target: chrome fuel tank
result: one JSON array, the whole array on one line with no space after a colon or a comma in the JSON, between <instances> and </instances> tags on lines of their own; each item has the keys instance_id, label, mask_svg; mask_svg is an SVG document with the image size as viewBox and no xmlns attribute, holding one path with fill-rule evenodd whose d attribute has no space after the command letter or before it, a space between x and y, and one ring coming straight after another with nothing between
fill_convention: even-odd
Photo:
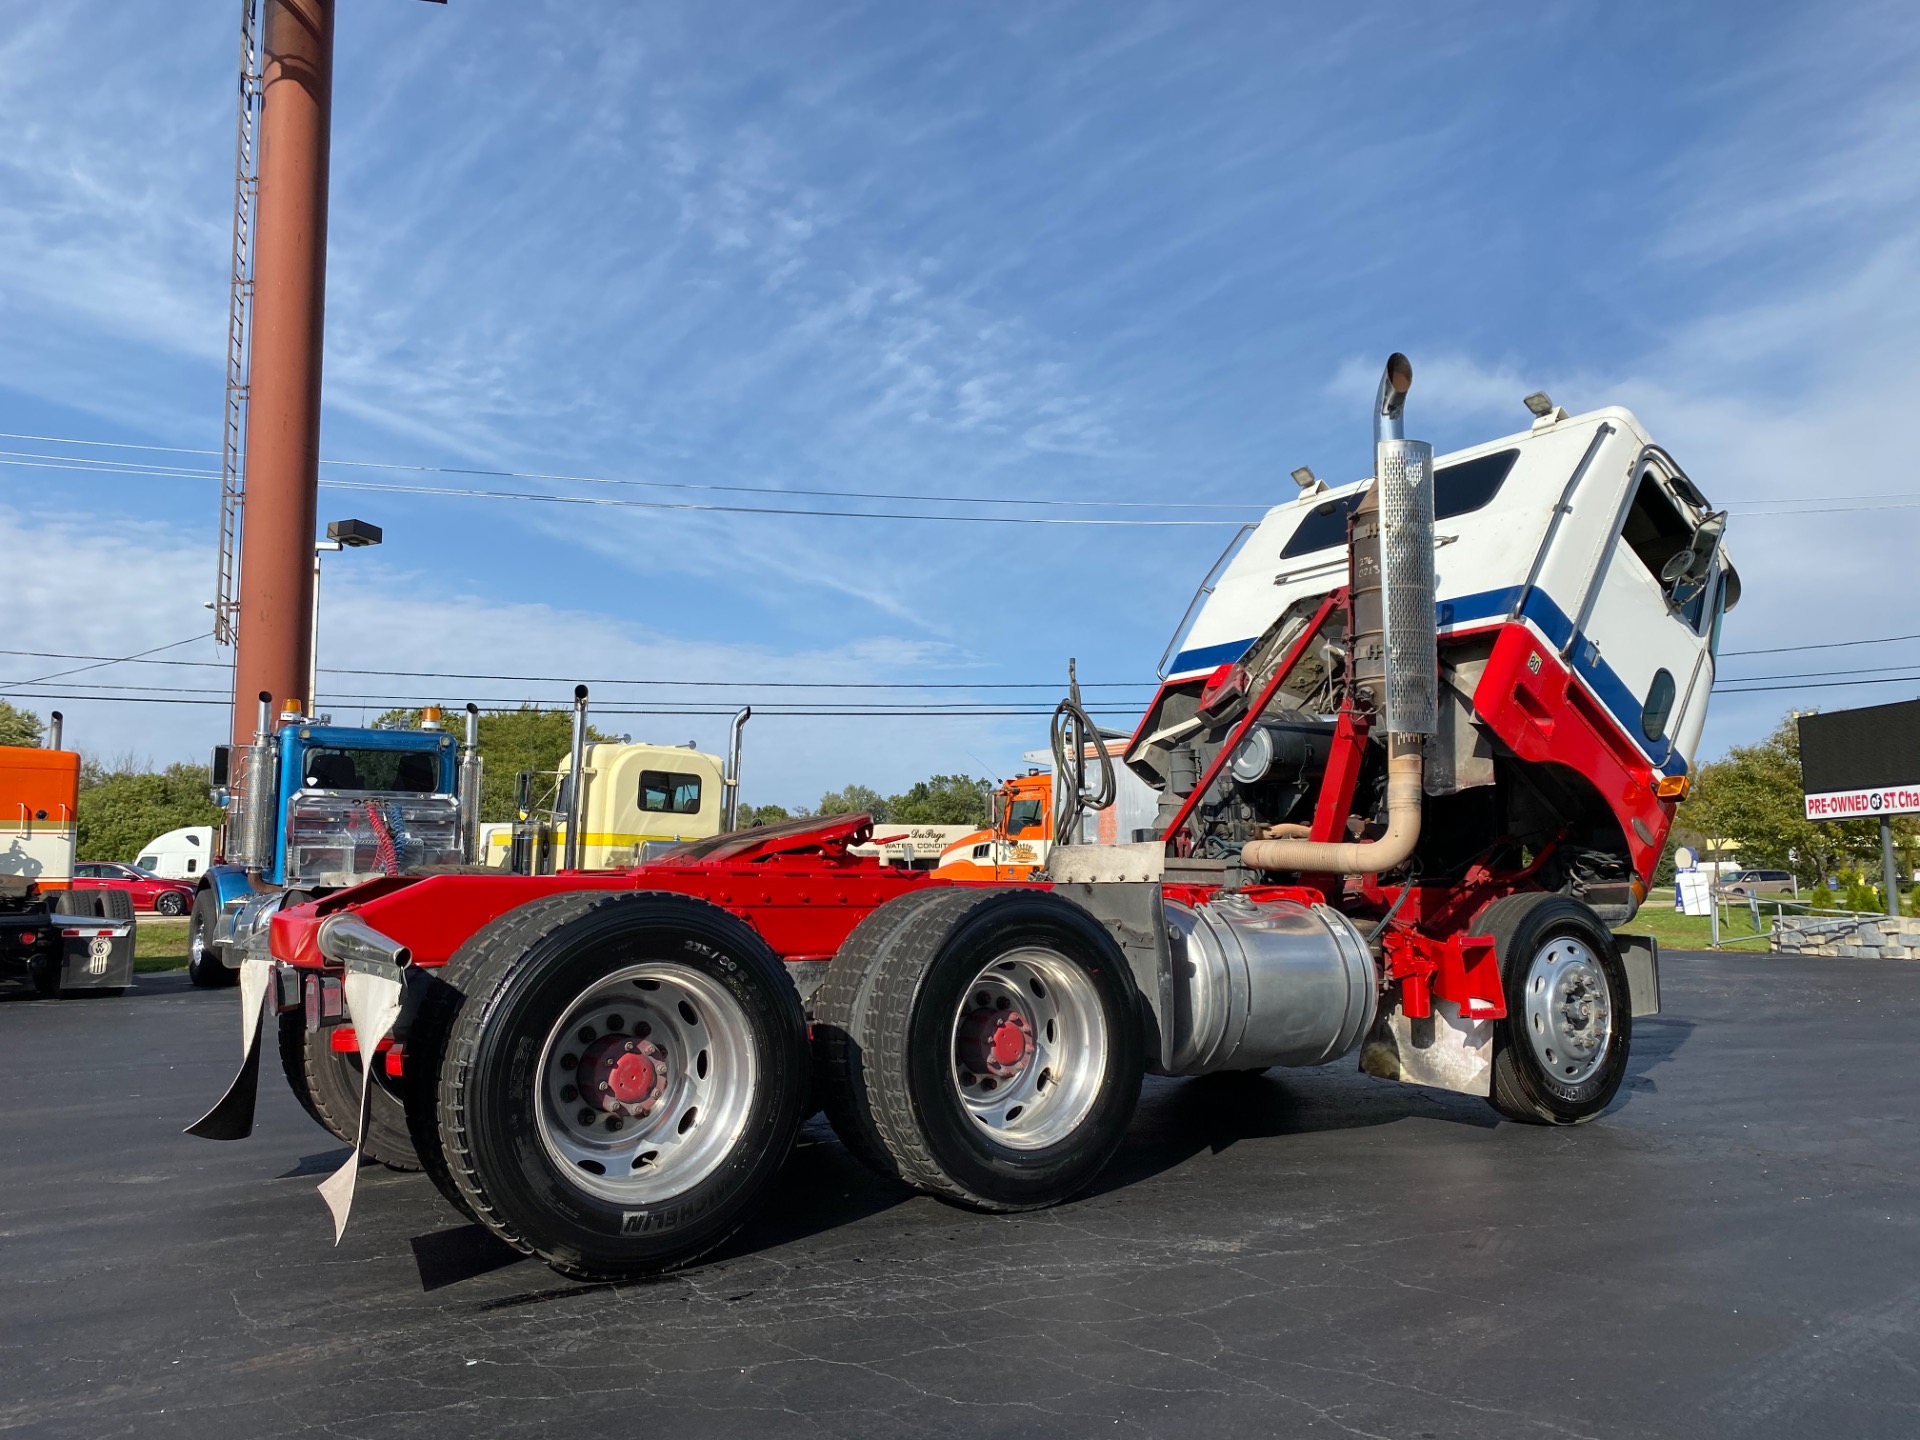
<instances>
[{"instance_id":1,"label":"chrome fuel tank","mask_svg":"<svg viewBox=\"0 0 1920 1440\"><path fill-rule=\"evenodd\" d=\"M1273 1066L1311 1066L1335 1059L1357 1048L1374 1019L1378 990L1375 967L1365 941L1348 919L1330 907L1287 901L1256 903L1233 894L1195 906L1165 901L1172 976L1172 1014L1164 1020L1163 1074L1190 1075Z\"/></svg>"}]
</instances>

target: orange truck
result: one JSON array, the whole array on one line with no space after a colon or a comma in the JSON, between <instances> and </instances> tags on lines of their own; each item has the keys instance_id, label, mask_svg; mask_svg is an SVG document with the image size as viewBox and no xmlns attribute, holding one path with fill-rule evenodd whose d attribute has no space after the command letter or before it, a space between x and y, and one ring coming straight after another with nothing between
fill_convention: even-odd
<instances>
[{"instance_id":1,"label":"orange truck","mask_svg":"<svg viewBox=\"0 0 1920 1440\"><path fill-rule=\"evenodd\" d=\"M1051 771L1036 768L1003 783L994 793L990 826L961 836L942 851L936 873L950 879L1014 881L1031 879L1045 864L1054 840L1054 804ZM1082 833L1082 843L1108 845L1128 843L1141 838L1133 831L1153 824L1158 795L1117 762L1115 803L1087 811ZM1116 763L1127 742L1123 737L1103 742ZM1040 759L1044 752L1030 752L1028 759ZM1094 752L1090 744L1087 755L1091 762Z\"/></svg>"},{"instance_id":2,"label":"orange truck","mask_svg":"<svg viewBox=\"0 0 1920 1440\"><path fill-rule=\"evenodd\" d=\"M80 756L60 748L60 712L54 712L49 748L0 746L0 989L29 988L49 998L82 991L121 992L132 982L134 927L130 896L122 892L72 889Z\"/></svg>"}]
</instances>

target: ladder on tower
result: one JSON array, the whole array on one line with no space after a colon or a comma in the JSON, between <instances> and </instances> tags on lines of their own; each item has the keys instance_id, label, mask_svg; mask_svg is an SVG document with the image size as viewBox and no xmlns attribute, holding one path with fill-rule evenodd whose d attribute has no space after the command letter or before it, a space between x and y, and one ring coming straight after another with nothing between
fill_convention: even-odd
<instances>
[{"instance_id":1,"label":"ladder on tower","mask_svg":"<svg viewBox=\"0 0 1920 1440\"><path fill-rule=\"evenodd\" d=\"M214 631L217 644L233 644L238 600L240 534L244 510L244 449L249 397L248 350L254 282L254 236L258 196L257 137L262 95L260 32L260 0L242 0L234 201L217 596L214 606Z\"/></svg>"}]
</instances>

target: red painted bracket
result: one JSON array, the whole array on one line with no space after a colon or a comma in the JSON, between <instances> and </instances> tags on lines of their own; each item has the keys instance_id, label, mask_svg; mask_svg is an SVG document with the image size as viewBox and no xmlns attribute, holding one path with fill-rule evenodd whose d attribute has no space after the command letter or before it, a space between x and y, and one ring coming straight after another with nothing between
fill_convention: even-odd
<instances>
[{"instance_id":1,"label":"red painted bracket","mask_svg":"<svg viewBox=\"0 0 1920 1440\"><path fill-rule=\"evenodd\" d=\"M1493 938L1484 936L1453 936L1441 941L1411 930L1397 929L1388 933L1384 946L1389 978L1401 982L1402 1012L1409 1018L1427 1018L1431 1013L1431 1001L1436 998L1454 1003L1463 1017L1470 1020L1505 1019L1507 1008Z\"/></svg>"}]
</instances>

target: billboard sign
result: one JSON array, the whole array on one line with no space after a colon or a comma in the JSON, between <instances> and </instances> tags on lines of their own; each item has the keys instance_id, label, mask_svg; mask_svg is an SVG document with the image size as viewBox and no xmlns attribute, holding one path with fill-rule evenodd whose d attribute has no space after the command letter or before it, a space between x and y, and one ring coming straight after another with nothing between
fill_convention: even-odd
<instances>
[{"instance_id":1,"label":"billboard sign","mask_svg":"<svg viewBox=\"0 0 1920 1440\"><path fill-rule=\"evenodd\" d=\"M1798 721L1806 819L1837 820L1920 813L1920 700L1802 717Z\"/></svg>"}]
</instances>

